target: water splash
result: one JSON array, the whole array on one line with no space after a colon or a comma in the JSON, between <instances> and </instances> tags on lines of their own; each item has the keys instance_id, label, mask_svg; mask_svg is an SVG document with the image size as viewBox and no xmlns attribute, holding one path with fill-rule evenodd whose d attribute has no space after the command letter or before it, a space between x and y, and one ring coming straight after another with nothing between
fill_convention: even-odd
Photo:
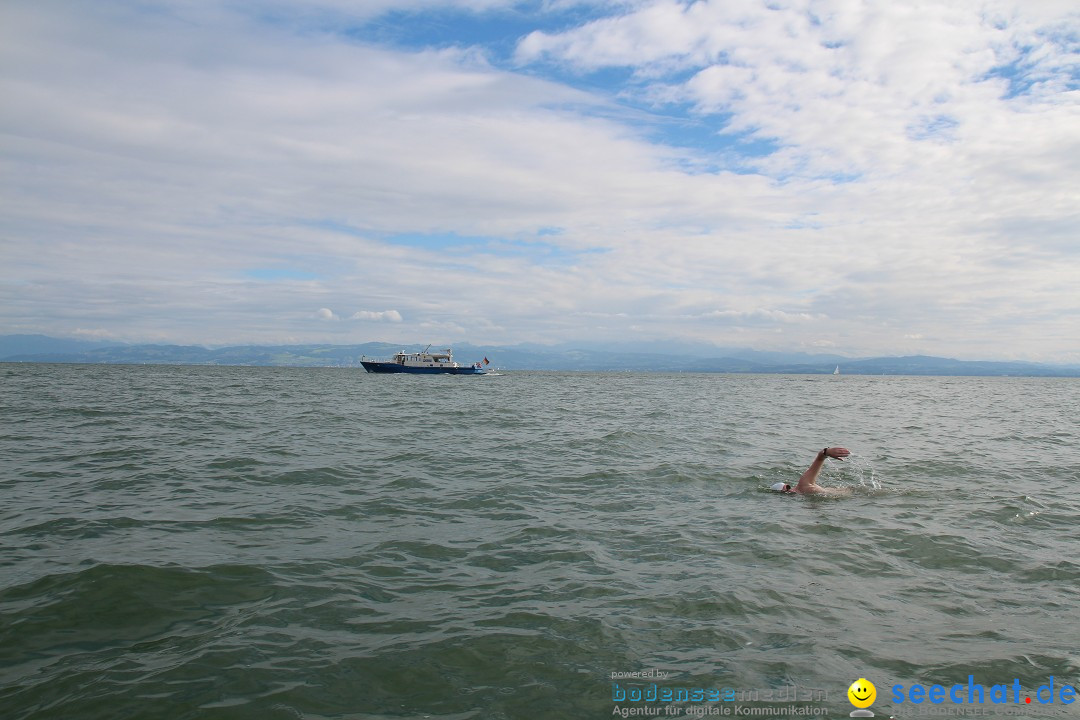
<instances>
[{"instance_id":1,"label":"water splash","mask_svg":"<svg viewBox=\"0 0 1080 720\"><path fill-rule=\"evenodd\" d=\"M845 459L844 463L832 463L830 467L830 474L835 483L842 486L857 487L870 491L880 491L883 487L875 472L874 468L870 460L853 453Z\"/></svg>"}]
</instances>

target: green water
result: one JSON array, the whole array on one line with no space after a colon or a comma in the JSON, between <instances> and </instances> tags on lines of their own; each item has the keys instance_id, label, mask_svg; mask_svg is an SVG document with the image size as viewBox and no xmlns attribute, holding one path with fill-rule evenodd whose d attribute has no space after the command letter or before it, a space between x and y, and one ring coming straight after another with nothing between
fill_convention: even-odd
<instances>
[{"instance_id":1,"label":"green water","mask_svg":"<svg viewBox=\"0 0 1080 720\"><path fill-rule=\"evenodd\" d=\"M826 717L848 716L847 686L862 676L877 684L876 715L905 714L921 707L892 701L892 686L1021 683L1022 702L982 709L1052 717L1076 716L1080 705L1024 703L1044 683L1080 685L1080 432L1075 421L1080 382L1073 379L846 377L528 373L473 377L374 376L356 370L8 364L0 373L0 717L16 718L603 718L625 709L654 709L664 716L694 716L742 707L785 718L808 706ZM768 485L795 479L826 444L851 448L849 463L829 462L821 484L854 488L850 498L780 497ZM734 702L616 702L620 690L651 687L757 692ZM662 679L611 678L653 668ZM774 702L784 688L810 701Z\"/></svg>"}]
</instances>

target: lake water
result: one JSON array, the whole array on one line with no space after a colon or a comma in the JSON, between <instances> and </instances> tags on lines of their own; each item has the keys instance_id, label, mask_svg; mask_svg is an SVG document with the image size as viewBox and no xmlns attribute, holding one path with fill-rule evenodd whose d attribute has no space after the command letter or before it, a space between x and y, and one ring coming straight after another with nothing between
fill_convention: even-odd
<instances>
[{"instance_id":1,"label":"lake water","mask_svg":"<svg viewBox=\"0 0 1080 720\"><path fill-rule=\"evenodd\" d=\"M367 375L352 369L41 365L7 364L0 366L0 709L3 718L576 718L701 716L753 712L769 717L848 716L848 685L862 677L877 685L876 716L963 710L1077 718L1080 703L1065 705L1061 688L1080 679L1080 379L528 373L510 372L480 377ZM821 484L854 488L849 498L784 497L766 490L773 482L794 480L827 444L851 448L849 462L829 461ZM964 705L897 702L892 687L969 685L1009 685L1007 704ZM1055 703L1035 693L1054 676ZM646 699L682 691L682 700Z\"/></svg>"}]
</instances>

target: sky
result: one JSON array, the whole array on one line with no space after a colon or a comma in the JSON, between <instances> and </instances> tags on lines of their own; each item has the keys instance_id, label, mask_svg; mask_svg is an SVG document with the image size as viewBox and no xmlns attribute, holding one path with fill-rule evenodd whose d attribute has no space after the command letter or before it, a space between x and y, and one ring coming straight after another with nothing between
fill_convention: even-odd
<instances>
[{"instance_id":1,"label":"sky","mask_svg":"<svg viewBox=\"0 0 1080 720\"><path fill-rule=\"evenodd\" d=\"M926 354L963 358L1080 363L1080 9L1073 0L766 0L170 0L5 0L0 5L0 333L207 345L300 343L651 344L667 342L860 356Z\"/></svg>"}]
</instances>

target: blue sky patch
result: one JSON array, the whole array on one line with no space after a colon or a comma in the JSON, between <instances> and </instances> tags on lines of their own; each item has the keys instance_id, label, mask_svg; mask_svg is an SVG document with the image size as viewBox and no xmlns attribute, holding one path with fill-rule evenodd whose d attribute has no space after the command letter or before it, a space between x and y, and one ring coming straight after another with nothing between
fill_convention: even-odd
<instances>
[{"instance_id":1,"label":"blue sky patch","mask_svg":"<svg viewBox=\"0 0 1080 720\"><path fill-rule=\"evenodd\" d=\"M954 118L947 115L939 115L921 118L919 122L910 125L907 129L908 136L915 140L924 140L951 141L955 139L954 130L959 126L959 122Z\"/></svg>"},{"instance_id":2,"label":"blue sky patch","mask_svg":"<svg viewBox=\"0 0 1080 720\"><path fill-rule=\"evenodd\" d=\"M606 7L582 5L565 8L558 12L543 11L544 2L533 0L508 8L500 8L483 11L472 11L450 7L413 8L387 12L365 23L347 28L343 33L352 40L410 50L482 46L491 61L500 65L510 62L520 40L533 31L558 33L604 16Z\"/></svg>"},{"instance_id":3,"label":"blue sky patch","mask_svg":"<svg viewBox=\"0 0 1080 720\"><path fill-rule=\"evenodd\" d=\"M550 242L526 237L504 238L459 235L454 233L403 233L392 235L387 235L379 238L390 244L443 252L454 250L481 252L510 257L528 256L533 262L562 264L572 262L583 254L600 251L595 249L572 249ZM537 237L555 237L562 234L561 230L554 228L545 228L537 233Z\"/></svg>"}]
</instances>

